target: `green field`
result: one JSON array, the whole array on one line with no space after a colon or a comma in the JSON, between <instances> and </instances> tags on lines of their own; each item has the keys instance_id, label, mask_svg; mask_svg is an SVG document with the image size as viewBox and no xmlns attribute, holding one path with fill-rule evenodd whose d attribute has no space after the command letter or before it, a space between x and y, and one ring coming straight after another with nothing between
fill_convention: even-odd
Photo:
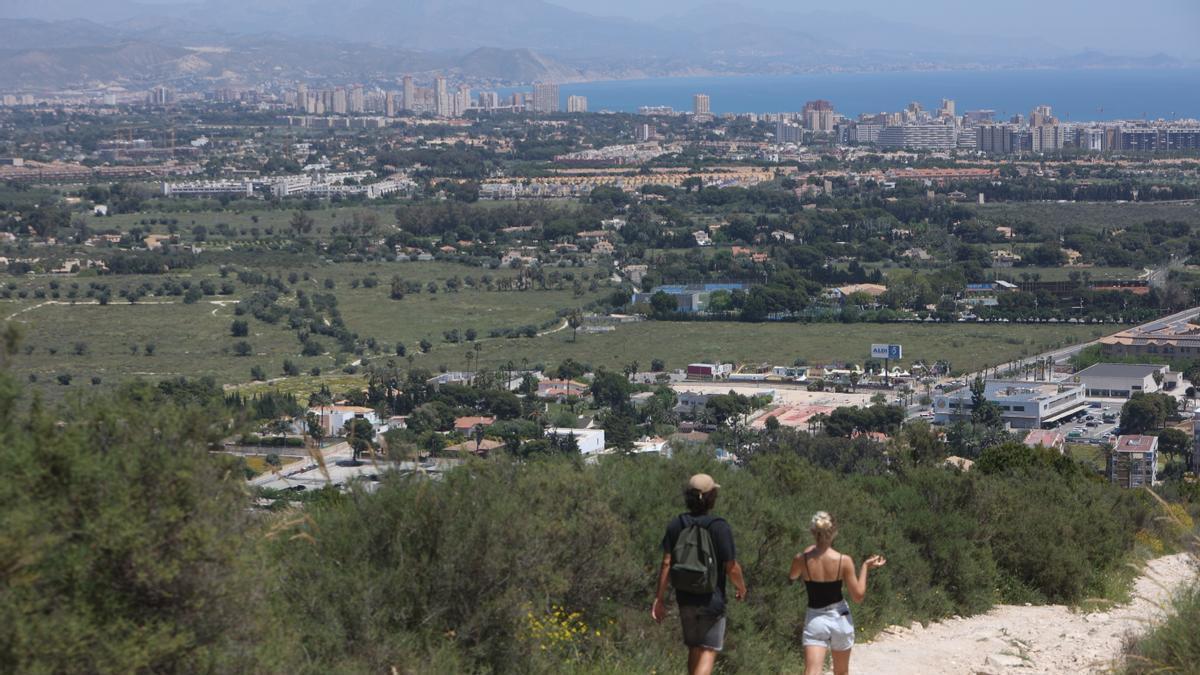
<instances>
[{"instance_id":1,"label":"green field","mask_svg":"<svg viewBox=\"0 0 1200 675\"><path fill-rule=\"evenodd\" d=\"M971 206L978 216L994 222L999 225L1009 225L1026 221L1058 227L1068 226L1123 227L1158 219L1169 221L1180 221L1200 226L1200 202L1174 202L1168 203L1138 202L1134 203L1082 202L1059 203L1055 202L1022 202L1017 203L997 203Z\"/></svg>"},{"instance_id":2,"label":"green field","mask_svg":"<svg viewBox=\"0 0 1200 675\"><path fill-rule=\"evenodd\" d=\"M129 214L117 214L107 217L93 217L86 220L93 230L118 230L124 232L136 227L146 232L161 234L171 233L171 224L174 220L174 229L190 241L193 228L204 225L211 238L221 238L216 229L223 223L239 233L231 239L254 239L264 237L269 229L276 235L295 236L289 224L295 210L261 208L242 210L209 210L190 212L158 211L146 211ZM352 223L353 213L374 213L381 226L391 227L395 222L395 205L376 206L375 205L312 210L307 212L314 220L314 228L306 237L329 237L333 225ZM251 231L255 229L260 232L257 238Z\"/></svg>"},{"instance_id":3,"label":"green field","mask_svg":"<svg viewBox=\"0 0 1200 675\"><path fill-rule=\"evenodd\" d=\"M1040 281L1055 281L1068 280L1072 273L1086 274L1091 281L1096 281L1110 279L1120 279L1125 280L1136 279L1144 274L1144 270L1135 268L1098 266L1090 267L1078 267L1058 266L1056 267L1016 267L1005 269L998 269L988 270L990 274L1003 278L1009 278L1015 281L1021 280L1021 274L1038 274Z\"/></svg>"},{"instance_id":4,"label":"green field","mask_svg":"<svg viewBox=\"0 0 1200 675\"><path fill-rule=\"evenodd\" d=\"M948 359L956 371L973 370L1071 343L1090 340L1117 330L1117 326L1034 325L822 324L753 324L730 322L645 322L623 326L610 333L580 334L574 343L569 330L532 339L494 340L484 342L480 361L484 368L508 362L552 365L568 357L598 367L620 368L636 360L641 368L648 369L652 359L663 359L669 369L681 368L692 362L725 362L790 364L799 358L812 364L840 360L861 363L868 358L871 343L901 343L904 347L905 364L917 359ZM437 365L445 350L436 349L424 358Z\"/></svg>"},{"instance_id":5,"label":"green field","mask_svg":"<svg viewBox=\"0 0 1200 675\"><path fill-rule=\"evenodd\" d=\"M133 304L115 296L105 307L81 296L74 305L64 295L72 283L98 280L116 289L161 283L167 277L110 275L95 279L27 277L15 281L27 298L0 301L0 315L21 324L25 341L12 367L23 376L32 375L58 395L69 388L57 383L58 375L71 374L73 386L87 385L97 376L103 385L134 377L212 376L224 383L248 382L252 366L261 366L270 378L282 376L283 361L288 358L306 372L317 366L325 375L342 376L340 368L359 357L333 353L336 347L331 338L315 338L329 351L321 356L301 357L298 336L283 323L268 324L246 315L251 334L237 339L229 333L237 302L260 288L235 281L236 291L232 296L208 296L194 304L185 304L179 296L148 296ZM444 290L447 278L511 278L518 273L512 270L492 270L449 263L430 263L316 264L284 268L260 267L258 271L286 278L290 272L298 273L297 287L312 293L336 293L339 309L349 328L363 339L374 338L379 346L365 357L395 356L395 345L402 342L410 353L417 353L419 340L427 339L444 358L461 360L469 346L444 342L443 331L474 329L481 338L492 329L558 324L558 311L581 307L611 291L606 280L599 280L595 291L589 290L595 270L569 269L584 286L577 296L570 281L549 290L491 290L462 287L457 293ZM423 290L398 301L389 298L391 276L421 283ZM222 280L216 268L201 268L173 277L195 283L202 279ZM254 354L240 357L233 352L234 344L243 340L250 344ZM371 276L379 280L374 289L360 283ZM431 294L423 287L433 280L440 290ZM58 282L59 299L53 299L50 282ZM325 289L325 280L334 280L334 290ZM153 355L146 354L146 344L154 344Z\"/></svg>"}]
</instances>

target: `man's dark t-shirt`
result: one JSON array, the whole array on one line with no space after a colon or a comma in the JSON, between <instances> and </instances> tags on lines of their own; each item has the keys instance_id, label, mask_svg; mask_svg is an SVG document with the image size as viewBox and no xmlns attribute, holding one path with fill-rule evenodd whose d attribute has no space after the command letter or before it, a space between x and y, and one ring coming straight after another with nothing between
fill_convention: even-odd
<instances>
[{"instance_id":1,"label":"man's dark t-shirt","mask_svg":"<svg viewBox=\"0 0 1200 675\"><path fill-rule=\"evenodd\" d=\"M708 529L717 555L717 582L716 591L710 594L696 594L676 591L677 603L682 606L704 606L713 614L723 614L725 610L726 588L726 578L725 565L729 562L736 560L735 547L731 527L724 519L714 516L692 516L686 513L672 519L668 525L662 544L665 553L671 553L679 536L685 527L693 521Z\"/></svg>"}]
</instances>

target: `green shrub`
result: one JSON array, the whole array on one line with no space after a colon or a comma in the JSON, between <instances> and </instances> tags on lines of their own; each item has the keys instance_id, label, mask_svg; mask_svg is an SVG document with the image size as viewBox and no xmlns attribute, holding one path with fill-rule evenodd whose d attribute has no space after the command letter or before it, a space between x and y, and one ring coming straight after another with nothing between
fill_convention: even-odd
<instances>
[{"instance_id":1,"label":"green shrub","mask_svg":"<svg viewBox=\"0 0 1200 675\"><path fill-rule=\"evenodd\" d=\"M263 592L267 587L256 559L242 475L207 453L215 415L199 406L183 412L166 400L134 401L120 395L96 398L56 414L35 407L27 414L16 412L17 390L0 374L0 460L6 471L0 486L0 661L9 672L244 672L272 668L261 644L280 644L266 638Z\"/></svg>"}]
</instances>

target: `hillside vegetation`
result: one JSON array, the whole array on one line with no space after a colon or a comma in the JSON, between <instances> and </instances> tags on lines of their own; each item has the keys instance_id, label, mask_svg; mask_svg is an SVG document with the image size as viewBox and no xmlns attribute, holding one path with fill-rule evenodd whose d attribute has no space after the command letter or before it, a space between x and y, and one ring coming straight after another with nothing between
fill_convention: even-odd
<instances>
[{"instance_id":1,"label":"hillside vegetation","mask_svg":"<svg viewBox=\"0 0 1200 675\"><path fill-rule=\"evenodd\" d=\"M1116 592L1137 541L1157 549L1177 534L1146 494L1109 488L1068 459L1012 445L984 453L976 470L966 474L920 463L920 452L859 441L799 436L782 445L768 435L742 466L719 465L698 452L673 458L615 457L594 467L567 456L476 461L437 480L386 475L377 490L316 494L301 511L254 512L238 465L206 449L235 426L233 413L184 386L126 385L115 396L74 402L59 410L21 405L23 391L7 376L0 379L0 457L9 479L0 484L0 660L19 672L234 672L435 673L668 672L684 659L674 621L658 627L647 616L663 527L680 509L680 487L691 472L707 470L723 485L718 511L731 521L751 591L747 602L733 607L723 672L778 672L799 669L803 591L784 582L790 557L807 543L806 520L816 508L831 510L843 524L838 546L857 558L878 551L890 559L855 618L864 635L891 624L980 611L999 601L1075 603Z\"/></svg>"}]
</instances>

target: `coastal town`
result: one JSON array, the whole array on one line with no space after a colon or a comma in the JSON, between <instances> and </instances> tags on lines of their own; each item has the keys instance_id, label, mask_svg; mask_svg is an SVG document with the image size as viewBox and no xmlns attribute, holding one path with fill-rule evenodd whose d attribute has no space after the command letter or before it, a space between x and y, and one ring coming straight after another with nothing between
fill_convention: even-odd
<instances>
[{"instance_id":1,"label":"coastal town","mask_svg":"<svg viewBox=\"0 0 1200 675\"><path fill-rule=\"evenodd\" d=\"M1132 10L1101 1L1079 9L1014 0L1004 23L976 6L938 1L828 8L775 0L723 3L536 0L100 1L0 6L0 465L0 671L20 673L572 673L858 673L1192 673L1200 659L1200 395L1200 109L1195 7L1166 0Z\"/></svg>"}]
</instances>

